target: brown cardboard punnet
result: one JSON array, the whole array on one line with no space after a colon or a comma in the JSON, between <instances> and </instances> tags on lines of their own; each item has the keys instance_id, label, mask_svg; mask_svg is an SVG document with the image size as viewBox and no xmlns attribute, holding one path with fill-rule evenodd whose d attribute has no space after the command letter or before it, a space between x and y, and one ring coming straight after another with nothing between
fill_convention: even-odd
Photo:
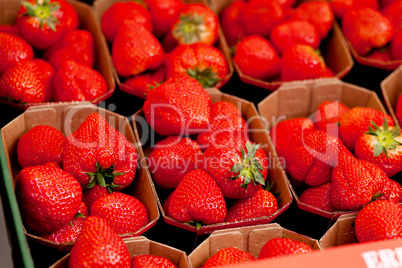
<instances>
[{"instance_id":1,"label":"brown cardboard punnet","mask_svg":"<svg viewBox=\"0 0 402 268\"><path fill-rule=\"evenodd\" d=\"M112 96L116 86L112 68L110 64L110 57L105 39L99 29L91 6L83 2L74 0L66 0L71 4L72 4L78 13L80 23L78 28L90 31L94 39L95 57L95 64L94 69L98 71L105 79L109 90L103 95L91 102L97 104ZM21 1L17 0L0 0L0 24L14 25L17 12L21 5ZM35 104L21 104L8 101L0 97L0 102L20 109L26 109L30 106L44 105L43 103Z\"/></svg>"},{"instance_id":2,"label":"brown cardboard punnet","mask_svg":"<svg viewBox=\"0 0 402 268\"><path fill-rule=\"evenodd\" d=\"M19 138L28 130L37 125L47 125L52 126L58 129L66 136L76 130L91 112L97 112L103 116L109 124L123 134L126 138L137 150L139 162L135 177L132 184L123 191L134 196L146 206L149 214L149 223L135 233L121 234L123 238L127 237L138 236L154 226L159 218L159 213L150 182L149 175L145 167L140 164L142 157L141 150L132 130L131 126L127 118L94 105L88 102L82 102L74 104L54 104L29 107L24 113L17 117L1 129L2 140L7 162L7 167L1 168L8 168L10 172L13 185L15 186L15 179L21 169L18 163L16 151ZM42 238L34 234L30 233L24 228L27 237L34 241L62 251L71 249L73 242L58 244Z\"/></svg>"},{"instance_id":3,"label":"brown cardboard punnet","mask_svg":"<svg viewBox=\"0 0 402 268\"><path fill-rule=\"evenodd\" d=\"M278 237L285 237L308 244L310 246L315 250L320 251L321 247L317 240L311 238L297 233L281 227L279 224L273 223L263 225L235 228L230 228L232 229L213 231L211 235L189 254L189 262L193 268L201 268L209 258L220 250L229 247L234 247L240 250L248 252L256 258L257 258L264 244L271 239ZM242 265L247 268L249 263L248 263Z\"/></svg>"},{"instance_id":4,"label":"brown cardboard punnet","mask_svg":"<svg viewBox=\"0 0 402 268\"><path fill-rule=\"evenodd\" d=\"M357 215L356 213L341 215L331 227L327 231L321 238L319 242L323 250L328 248L358 243L355 233L354 223Z\"/></svg>"},{"instance_id":5,"label":"brown cardboard punnet","mask_svg":"<svg viewBox=\"0 0 402 268\"><path fill-rule=\"evenodd\" d=\"M142 236L138 237L135 237L125 240L125 243L129 251L131 258L138 255L144 255L146 254L165 257L171 261L179 268L190 268L190 266L187 255L185 252L164 244L150 240ZM70 254L67 255L49 267L52 268L66 268L70 266L68 266L69 258Z\"/></svg>"},{"instance_id":6,"label":"brown cardboard punnet","mask_svg":"<svg viewBox=\"0 0 402 268\"><path fill-rule=\"evenodd\" d=\"M354 64L353 59L351 55L346 41L337 22L333 22L333 27L328 36L328 37L321 41L321 45L320 47L321 53L324 58L326 65L332 70L335 75L335 77L340 79L350 72ZM277 80L267 81L253 78L242 73L238 66L231 59L232 63L242 82L273 91L279 88L283 84L287 82ZM218 15L226 7L230 5L235 0L209 0L209 5ZM301 0L297 3L306 2Z\"/></svg>"},{"instance_id":7,"label":"brown cardboard punnet","mask_svg":"<svg viewBox=\"0 0 402 268\"><path fill-rule=\"evenodd\" d=\"M338 101L350 108L358 106L373 108L386 113L386 111L380 100L375 92L349 83L347 83L335 78L330 79L322 79L315 81L306 81L302 83L295 82L284 85L261 101L258 105L258 111L265 120L266 126L268 130L277 123L283 120L301 117L309 117L314 121L312 117L321 103L325 101ZM299 208L329 218L336 219L339 215L347 213L353 213L350 211L340 211L332 213L318 209L300 202L298 196L303 188L298 186L288 177L288 181L292 192Z\"/></svg>"},{"instance_id":8,"label":"brown cardboard punnet","mask_svg":"<svg viewBox=\"0 0 402 268\"><path fill-rule=\"evenodd\" d=\"M231 58L227 44L220 26L219 27L219 37L217 42L215 45L223 54L225 56L228 66L228 73L225 78L220 81L215 87L220 88L228 82L232 76L234 72L234 70ZM93 7L95 15L96 15L98 24L101 30L101 19L103 14L110 6L116 2L121 1L130 1L128 0L95 0L93 3ZM118 75L111 59L111 64L113 67L113 72L119 89L125 92L131 92L130 87L124 84L123 78L118 76ZM183 0L184 3L200 3L206 5L206 0ZM111 56L111 45L108 52Z\"/></svg>"},{"instance_id":9,"label":"brown cardboard punnet","mask_svg":"<svg viewBox=\"0 0 402 268\"><path fill-rule=\"evenodd\" d=\"M402 65L401 65L391 73L382 81L380 85L383 96L384 101L387 108L394 121L399 123L400 126L402 122L398 122L398 120L395 115L397 103L399 97L402 92Z\"/></svg>"},{"instance_id":10,"label":"brown cardboard punnet","mask_svg":"<svg viewBox=\"0 0 402 268\"><path fill-rule=\"evenodd\" d=\"M206 225L202 226L198 231L196 227L173 220L171 217L166 216L162 206L170 191L159 189L157 191L157 186L152 182L155 195L162 215L166 223L200 234L205 234L210 233L214 230L269 223L289 207L293 199L287 184L287 180L279 160L274 152L273 146L267 131L253 103L231 95L223 93L216 89L209 89L208 92L213 103L223 100L228 101L234 104L241 110L242 116L248 124L249 128L249 137L251 141L261 144L260 147L266 152L270 165L267 181L274 182L271 192L280 193L277 197L278 201L278 210L272 216L258 218L236 222L225 223ZM152 146L151 141L154 144L163 138L155 135L151 128L145 120L142 108L136 113L132 117L134 132L138 141L141 143L145 156L147 158L152 150ZM150 169L146 169L148 173Z\"/></svg>"}]
</instances>

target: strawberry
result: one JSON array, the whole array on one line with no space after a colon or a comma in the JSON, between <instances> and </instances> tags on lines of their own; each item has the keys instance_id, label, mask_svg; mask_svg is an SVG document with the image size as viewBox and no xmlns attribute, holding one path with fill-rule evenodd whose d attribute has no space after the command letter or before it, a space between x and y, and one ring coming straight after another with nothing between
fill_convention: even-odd
<instances>
[{"instance_id":1,"label":"strawberry","mask_svg":"<svg viewBox=\"0 0 402 268\"><path fill-rule=\"evenodd\" d=\"M393 60L392 57L391 53L390 46L384 46L386 47L377 48L373 49L369 54L365 56L367 59L372 60L386 62ZM392 40L395 40L396 36L395 34L395 38Z\"/></svg>"},{"instance_id":2,"label":"strawberry","mask_svg":"<svg viewBox=\"0 0 402 268\"><path fill-rule=\"evenodd\" d=\"M294 142L302 136L303 131L311 130L315 129L313 121L309 118L303 117L298 117L290 119L286 119L275 124L270 130L270 136L279 157L283 157L285 155L286 151L292 144Z\"/></svg>"},{"instance_id":3,"label":"strawberry","mask_svg":"<svg viewBox=\"0 0 402 268\"><path fill-rule=\"evenodd\" d=\"M17 13L16 19L16 23L24 39L28 41L32 46L38 49L46 49L55 44L69 31L78 28L79 22L78 13L72 5L66 1L62 0L46 0L42 1L32 0L23 1L21 6Z\"/></svg>"},{"instance_id":4,"label":"strawberry","mask_svg":"<svg viewBox=\"0 0 402 268\"><path fill-rule=\"evenodd\" d=\"M347 12L345 14L342 19L342 31L347 39L358 55L362 55L363 56L367 54L374 48L384 47L394 36L395 32L395 27L390 19L385 16L380 12L369 7L363 7L361 8L351 9Z\"/></svg>"},{"instance_id":5,"label":"strawberry","mask_svg":"<svg viewBox=\"0 0 402 268\"><path fill-rule=\"evenodd\" d=\"M372 8L376 10L379 10L379 1L377 0L330 0L329 2L333 10L334 14L337 18L341 19L346 12L348 10L353 8L368 7Z\"/></svg>"},{"instance_id":6,"label":"strawberry","mask_svg":"<svg viewBox=\"0 0 402 268\"><path fill-rule=\"evenodd\" d=\"M145 0L145 2L149 8L149 11L151 15L151 20L153 27L153 31L154 35L158 37L162 37L167 34L170 29L170 27L173 23L178 14L184 6L184 2L181 0Z\"/></svg>"},{"instance_id":7,"label":"strawberry","mask_svg":"<svg viewBox=\"0 0 402 268\"><path fill-rule=\"evenodd\" d=\"M399 126L389 127L386 118L381 128L379 127L373 121L372 123L373 127L369 126L368 132L366 132L357 139L355 147L355 155L358 159L362 159L376 164L383 169L388 176L391 177L395 175L402 170L402 137Z\"/></svg>"},{"instance_id":8,"label":"strawberry","mask_svg":"<svg viewBox=\"0 0 402 268\"><path fill-rule=\"evenodd\" d=\"M245 28L243 24L242 16L241 15L246 5L246 1L242 0L236 0L231 2L228 6L223 9L219 15L219 19L222 30L226 39L227 44L231 47L234 46L242 39L246 36Z\"/></svg>"},{"instance_id":9,"label":"strawberry","mask_svg":"<svg viewBox=\"0 0 402 268\"><path fill-rule=\"evenodd\" d=\"M344 144L350 151L354 151L356 142L358 138L372 126L373 128L371 121L378 125L383 125L385 117L387 121L389 126L394 126L394 122L392 118L384 113L375 109L366 107L353 107L350 111L345 114L340 122L339 132L340 134L340 138Z\"/></svg>"},{"instance_id":10,"label":"strawberry","mask_svg":"<svg viewBox=\"0 0 402 268\"><path fill-rule=\"evenodd\" d=\"M258 260L263 259L299 254L305 254L310 252L313 250L311 246L303 242L284 237L278 237L268 240L262 247L258 256Z\"/></svg>"},{"instance_id":11,"label":"strawberry","mask_svg":"<svg viewBox=\"0 0 402 268\"><path fill-rule=\"evenodd\" d=\"M255 144L250 141L228 132L217 133L215 140L211 141L209 146L204 153L205 168L215 180L225 197L233 199L243 199L253 195L264 185L267 178L268 168L268 161L267 156L263 150L259 148L260 144Z\"/></svg>"},{"instance_id":12,"label":"strawberry","mask_svg":"<svg viewBox=\"0 0 402 268\"><path fill-rule=\"evenodd\" d=\"M91 207L94 202L98 199L102 197L111 193L110 188L105 187L98 184L95 184L92 188L86 189L83 191L83 195L82 199L88 209L90 210Z\"/></svg>"},{"instance_id":13,"label":"strawberry","mask_svg":"<svg viewBox=\"0 0 402 268\"><path fill-rule=\"evenodd\" d=\"M391 42L390 47L390 49L391 59L398 60L402 60L402 38L402 29L396 33L395 36Z\"/></svg>"},{"instance_id":14,"label":"strawberry","mask_svg":"<svg viewBox=\"0 0 402 268\"><path fill-rule=\"evenodd\" d=\"M44 52L43 57L46 60L56 69L62 66L63 62L69 60L73 60L77 62L92 68L94 66L95 58L95 52L94 41L91 33L87 30L72 30L62 37L60 41L56 44Z\"/></svg>"},{"instance_id":15,"label":"strawberry","mask_svg":"<svg viewBox=\"0 0 402 268\"><path fill-rule=\"evenodd\" d=\"M281 60L277 52L270 42L266 39L260 36L256 35L249 35L241 40L236 46L235 52L233 60L243 74L257 79L263 80L267 80L272 79L276 77L280 74L280 64Z\"/></svg>"},{"instance_id":16,"label":"strawberry","mask_svg":"<svg viewBox=\"0 0 402 268\"><path fill-rule=\"evenodd\" d=\"M62 132L55 128L51 126L43 125L37 125L23 134L20 138L17 145L17 154L18 162L22 168L30 166L40 165L45 164L49 162L56 162L60 166L62 163L62 157L64 144L66 139Z\"/></svg>"},{"instance_id":17,"label":"strawberry","mask_svg":"<svg viewBox=\"0 0 402 268\"><path fill-rule=\"evenodd\" d=\"M149 218L147 209L143 203L134 197L130 195L119 192L115 192L99 198L93 203L90 209L90 216L98 216L106 220L114 230L119 234L132 233L137 231L149 223Z\"/></svg>"},{"instance_id":18,"label":"strawberry","mask_svg":"<svg viewBox=\"0 0 402 268\"><path fill-rule=\"evenodd\" d=\"M284 10L288 9L293 8L297 1L298 0L275 0L275 2L279 3Z\"/></svg>"},{"instance_id":19,"label":"strawberry","mask_svg":"<svg viewBox=\"0 0 402 268\"><path fill-rule=\"evenodd\" d=\"M81 205L82 191L78 182L71 175L59 168L47 165L40 165L23 168L16 177L15 191L24 224L38 234L44 234L53 232L63 227L71 221Z\"/></svg>"},{"instance_id":20,"label":"strawberry","mask_svg":"<svg viewBox=\"0 0 402 268\"><path fill-rule=\"evenodd\" d=\"M187 173L195 168L197 155L201 153L199 145L194 141L186 137L174 136L170 136L158 142L157 142L154 148L148 158L148 164L153 180L159 187L167 189L175 189L181 180Z\"/></svg>"},{"instance_id":21,"label":"strawberry","mask_svg":"<svg viewBox=\"0 0 402 268\"><path fill-rule=\"evenodd\" d=\"M105 79L98 71L80 63L72 60L68 60L63 62L63 63L55 73L53 82L54 94L54 101L95 101L108 91L108 86Z\"/></svg>"},{"instance_id":22,"label":"strawberry","mask_svg":"<svg viewBox=\"0 0 402 268\"><path fill-rule=\"evenodd\" d=\"M155 36L151 32L141 25L133 21L126 20L121 25L116 34L112 47L112 59L118 75L125 77L127 77L141 73L149 69L156 69L163 62L163 49L160 43Z\"/></svg>"},{"instance_id":23,"label":"strawberry","mask_svg":"<svg viewBox=\"0 0 402 268\"><path fill-rule=\"evenodd\" d=\"M382 177L384 182L384 190L383 188L384 195L383 195L380 197L378 197L378 200L390 200L397 203L401 203L402 201L402 186L398 182L388 178Z\"/></svg>"},{"instance_id":24,"label":"strawberry","mask_svg":"<svg viewBox=\"0 0 402 268\"><path fill-rule=\"evenodd\" d=\"M51 101L52 97L52 85L54 73L53 67L48 63L41 59L35 59L31 60L26 60L19 62L15 65L7 69L0 78L0 96L14 102L25 104L26 103L41 103Z\"/></svg>"},{"instance_id":25,"label":"strawberry","mask_svg":"<svg viewBox=\"0 0 402 268\"><path fill-rule=\"evenodd\" d=\"M308 21L314 26L316 27L321 38L321 39L325 39L328 35L333 25L334 19L334 15L330 4L328 1L314 0L310 1L304 2L297 6L291 13L290 18Z\"/></svg>"},{"instance_id":26,"label":"strawberry","mask_svg":"<svg viewBox=\"0 0 402 268\"><path fill-rule=\"evenodd\" d=\"M152 255L148 254L143 254L145 255L137 255L132 258L131 263L131 268L177 268L177 267L172 261L165 257L161 256Z\"/></svg>"},{"instance_id":27,"label":"strawberry","mask_svg":"<svg viewBox=\"0 0 402 268\"><path fill-rule=\"evenodd\" d=\"M29 44L24 40L20 37L4 32L0 32L0 76L10 67L14 66L17 63L23 60L32 60L34 56L33 50L30 44Z\"/></svg>"},{"instance_id":28,"label":"strawberry","mask_svg":"<svg viewBox=\"0 0 402 268\"><path fill-rule=\"evenodd\" d=\"M137 151L129 141L119 132L111 126L108 123L99 113L91 113L81 124L76 131L67 136L67 141L64 148L63 163L63 168L77 179L84 189L93 187L96 182L102 186L120 190L126 188L134 179L137 167Z\"/></svg>"},{"instance_id":29,"label":"strawberry","mask_svg":"<svg viewBox=\"0 0 402 268\"><path fill-rule=\"evenodd\" d=\"M402 237L402 227L401 223L402 217L402 206L392 201L384 200L376 200L367 205L358 212L355 222L355 230L357 241L362 242L375 241L387 239L394 239Z\"/></svg>"},{"instance_id":30,"label":"strawberry","mask_svg":"<svg viewBox=\"0 0 402 268\"><path fill-rule=\"evenodd\" d=\"M210 45L214 45L218 39L218 30L219 20L217 15L207 6L203 4L199 3L186 3L183 7L180 12L173 21L172 27L168 35L171 35L177 44L190 44L194 43L199 42L205 43Z\"/></svg>"},{"instance_id":31,"label":"strawberry","mask_svg":"<svg viewBox=\"0 0 402 268\"><path fill-rule=\"evenodd\" d=\"M281 6L278 2L274 1L266 0L249 0L246 5L242 12L242 16L243 24L245 28L247 35L258 35L262 37L268 38L273 27L277 24L285 20L285 14Z\"/></svg>"},{"instance_id":32,"label":"strawberry","mask_svg":"<svg viewBox=\"0 0 402 268\"><path fill-rule=\"evenodd\" d=\"M347 113L351 109L339 101L324 101L319 105L314 117L314 122L316 129L321 130L327 132L327 134L332 135L339 137L339 124L342 119L343 115Z\"/></svg>"},{"instance_id":33,"label":"strawberry","mask_svg":"<svg viewBox=\"0 0 402 268\"><path fill-rule=\"evenodd\" d=\"M205 131L208 125L210 118L210 114L211 98L198 81L188 76L176 76L167 79L164 83L149 92L146 100L144 103L143 108L146 120L155 131L157 133L164 136L185 134L194 134Z\"/></svg>"},{"instance_id":34,"label":"strawberry","mask_svg":"<svg viewBox=\"0 0 402 268\"><path fill-rule=\"evenodd\" d=\"M197 42L199 43L187 44L183 44L178 46L171 52L168 63L166 64L167 68L167 77L171 77L175 75L188 75L201 83L204 88L208 88L216 86L221 80L223 80L228 73L228 65L222 52L214 46L205 43Z\"/></svg>"},{"instance_id":35,"label":"strawberry","mask_svg":"<svg viewBox=\"0 0 402 268\"><path fill-rule=\"evenodd\" d=\"M160 66L160 67L153 71L144 72L129 78L123 82L123 86L120 87L121 90L125 92L138 97L142 99L146 99L148 92L158 85L163 83L166 79L166 69L164 66Z\"/></svg>"},{"instance_id":36,"label":"strawberry","mask_svg":"<svg viewBox=\"0 0 402 268\"><path fill-rule=\"evenodd\" d=\"M96 216L89 216L84 222L81 233L77 239L71 250L69 260L69 267L130 267L130 263L131 261L129 252L124 242L105 220Z\"/></svg>"},{"instance_id":37,"label":"strawberry","mask_svg":"<svg viewBox=\"0 0 402 268\"><path fill-rule=\"evenodd\" d=\"M395 26L395 30L396 32L400 32L402 29L402 19L400 15L402 11L402 0L398 0L391 3L385 7L381 10L382 14L391 20L392 24Z\"/></svg>"},{"instance_id":38,"label":"strawberry","mask_svg":"<svg viewBox=\"0 0 402 268\"><path fill-rule=\"evenodd\" d=\"M296 19L290 19L282 22L274 26L270 34L270 39L274 47L275 47L279 54L283 54L286 48L295 43L303 44L312 46L314 49L318 49L321 41L321 39L317 29L310 23L308 21Z\"/></svg>"},{"instance_id":39,"label":"strawberry","mask_svg":"<svg viewBox=\"0 0 402 268\"><path fill-rule=\"evenodd\" d=\"M17 36L21 37L21 35L18 27L15 23L14 25L2 24L4 25L0 25L0 32L11 34L15 36Z\"/></svg>"},{"instance_id":40,"label":"strawberry","mask_svg":"<svg viewBox=\"0 0 402 268\"><path fill-rule=\"evenodd\" d=\"M241 111L236 105L228 101L223 100L215 102L211 106L211 118L218 117L222 115L226 115L232 118L240 117L242 116Z\"/></svg>"},{"instance_id":41,"label":"strawberry","mask_svg":"<svg viewBox=\"0 0 402 268\"><path fill-rule=\"evenodd\" d=\"M84 217L88 217L89 213L88 206L87 208L86 204L82 201L78 209L78 213L82 214Z\"/></svg>"},{"instance_id":42,"label":"strawberry","mask_svg":"<svg viewBox=\"0 0 402 268\"><path fill-rule=\"evenodd\" d=\"M300 80L321 78L327 76L327 67L324 58L321 56L320 51L314 50L314 48L308 45L298 44L294 44L285 49L282 55L281 68L281 79L284 81Z\"/></svg>"},{"instance_id":43,"label":"strawberry","mask_svg":"<svg viewBox=\"0 0 402 268\"><path fill-rule=\"evenodd\" d=\"M227 216L225 222L232 222L245 220L262 217L268 217L275 213L278 209L278 202L273 194L268 190L260 188L254 195L245 199L235 200L232 205L228 209Z\"/></svg>"},{"instance_id":44,"label":"strawberry","mask_svg":"<svg viewBox=\"0 0 402 268\"><path fill-rule=\"evenodd\" d=\"M228 247L226 248L220 249L220 250L211 256L207 260L202 267L203 268L216 267L220 266L224 266L232 264L241 263L247 262L255 260L254 256L247 252L234 247Z\"/></svg>"},{"instance_id":45,"label":"strawberry","mask_svg":"<svg viewBox=\"0 0 402 268\"><path fill-rule=\"evenodd\" d=\"M318 209L329 212L334 212L336 211L335 207L334 207L331 202L330 197L331 181L322 185L315 187L311 187L307 188L300 194L299 198L300 202Z\"/></svg>"},{"instance_id":46,"label":"strawberry","mask_svg":"<svg viewBox=\"0 0 402 268\"><path fill-rule=\"evenodd\" d=\"M143 6L137 2L133 1L119 1L113 3L101 16L101 29L105 37L108 42L113 43L116 35L121 25L124 21L129 20L141 25L146 29L151 32L153 28L151 20L151 15L149 11Z\"/></svg>"},{"instance_id":47,"label":"strawberry","mask_svg":"<svg viewBox=\"0 0 402 268\"><path fill-rule=\"evenodd\" d=\"M52 233L48 235L42 237L55 243L59 244L76 241L76 240L81 232L83 224L86 218L86 217L81 214L82 213L77 213L71 221L63 227Z\"/></svg>"},{"instance_id":48,"label":"strawberry","mask_svg":"<svg viewBox=\"0 0 402 268\"><path fill-rule=\"evenodd\" d=\"M214 180L206 171L199 169L195 169L186 174L182 179L177 187L164 202L163 207L166 215L179 222L186 223L196 223L198 229L201 224L210 224L221 223L225 220L227 213L225 200L220 189Z\"/></svg>"}]
</instances>

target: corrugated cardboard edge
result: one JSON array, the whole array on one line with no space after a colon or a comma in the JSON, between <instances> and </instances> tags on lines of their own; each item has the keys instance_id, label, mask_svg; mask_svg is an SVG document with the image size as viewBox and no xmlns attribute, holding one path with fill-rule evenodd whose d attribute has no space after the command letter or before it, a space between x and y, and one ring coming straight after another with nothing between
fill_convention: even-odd
<instances>
[{"instance_id":1,"label":"corrugated cardboard edge","mask_svg":"<svg viewBox=\"0 0 402 268\"><path fill-rule=\"evenodd\" d=\"M386 113L386 110L375 92L352 84L346 83L336 78L330 79L322 79L318 81L305 81L301 83L294 82L285 84L276 91L272 93L263 100L257 105L259 113L265 120L266 126L268 130L274 125L280 121L287 119L299 117L310 117L313 113L317 111L318 106L324 101L331 100L337 100L349 107L361 106L366 107L370 107ZM354 211L338 211L333 213L321 210L305 204L301 203L289 178L287 177L288 184L299 208L334 220L342 214L354 213Z\"/></svg>"},{"instance_id":2,"label":"corrugated cardboard edge","mask_svg":"<svg viewBox=\"0 0 402 268\"><path fill-rule=\"evenodd\" d=\"M319 242L322 248L325 249L332 247L340 246L345 245L357 243L357 239L355 233L354 224L357 214L357 212L345 215L341 215L331 227L327 231L320 239Z\"/></svg>"},{"instance_id":3,"label":"corrugated cardboard edge","mask_svg":"<svg viewBox=\"0 0 402 268\"><path fill-rule=\"evenodd\" d=\"M269 217L263 217L250 220L235 222L206 225L198 230L194 227L183 223L178 222L169 217L164 213L163 206L154 185L151 174L149 173L150 182L153 187L154 194L165 222L174 226L190 231L195 232L200 235L210 233L216 230L244 226L262 224L267 224L273 220L289 207L293 199L285 173L274 149L266 128L253 103L245 100L222 92L212 88L207 90L211 97L212 103L222 100L231 102L237 106L242 112L242 116L249 124L249 128L254 130L249 132L251 141L265 145L261 147L266 153L271 162L271 168L268 173L268 179L275 181L272 191L280 193L278 197L279 201L279 210ZM143 131L137 122L146 123L144 114L141 108L132 117L133 127L136 138L141 144L146 158L151 149L144 143L139 135ZM146 128L150 129L149 124ZM150 172L147 167L147 172Z\"/></svg>"},{"instance_id":4,"label":"corrugated cardboard edge","mask_svg":"<svg viewBox=\"0 0 402 268\"><path fill-rule=\"evenodd\" d=\"M197 268L201 267L212 255L225 248L232 247L248 252L256 258L257 258L264 244L268 241L273 238L285 236L285 237L308 244L315 250L321 250L321 247L318 241L309 237L302 235L290 230L282 228L279 224L273 223L255 226L235 228L215 231L195 249L189 254L189 260L192 267Z\"/></svg>"},{"instance_id":5,"label":"corrugated cardboard edge","mask_svg":"<svg viewBox=\"0 0 402 268\"><path fill-rule=\"evenodd\" d=\"M399 120L397 119L395 114L396 110L396 106L398 101L399 96L402 92L402 65L397 68L383 80L380 84L381 89L383 96L384 101L388 111L392 117L394 121L399 123L398 124L402 123L397 121Z\"/></svg>"}]
</instances>

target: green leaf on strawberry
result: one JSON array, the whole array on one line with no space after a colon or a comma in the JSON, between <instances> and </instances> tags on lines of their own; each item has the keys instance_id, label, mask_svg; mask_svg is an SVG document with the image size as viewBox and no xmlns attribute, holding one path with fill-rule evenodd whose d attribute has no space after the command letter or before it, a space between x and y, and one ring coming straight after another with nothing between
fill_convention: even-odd
<instances>
[{"instance_id":1,"label":"green leaf on strawberry","mask_svg":"<svg viewBox=\"0 0 402 268\"><path fill-rule=\"evenodd\" d=\"M60 4L56 2L54 2L50 3L50 0L44 0L42 4L41 5L38 1L35 6L28 2L22 2L22 5L27 9L27 13L22 15L28 15L32 17L36 17L39 18L39 22L40 24L39 28L42 29L44 21L53 31L57 31L55 25L60 22L57 18L52 15L53 12L57 12L60 8Z\"/></svg>"},{"instance_id":2,"label":"green leaf on strawberry","mask_svg":"<svg viewBox=\"0 0 402 268\"><path fill-rule=\"evenodd\" d=\"M379 156L382 152L389 158L388 154L388 150L395 150L398 146L402 145L402 143L401 143L394 138L399 137L401 133L399 125L391 129L393 130L389 130L387 119L386 117L383 123L382 130L374 121L370 121L373 126L373 127L369 126L369 131L365 133L367 134L378 137L378 143L375 144L374 149L374 156Z\"/></svg>"}]
</instances>

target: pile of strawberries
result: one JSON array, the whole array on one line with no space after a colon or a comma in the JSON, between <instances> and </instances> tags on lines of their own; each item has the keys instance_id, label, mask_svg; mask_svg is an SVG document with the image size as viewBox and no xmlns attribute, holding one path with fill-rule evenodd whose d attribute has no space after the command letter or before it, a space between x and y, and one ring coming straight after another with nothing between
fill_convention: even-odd
<instances>
[{"instance_id":1,"label":"pile of strawberries","mask_svg":"<svg viewBox=\"0 0 402 268\"><path fill-rule=\"evenodd\" d=\"M34 104L55 101L93 101L104 95L108 90L108 86L104 77L95 68L95 52L94 39L90 30L80 29L80 21L77 11L73 5L63 0L50 0L38 1L31 0L24 1L16 14L16 25L0 25L0 97L20 104Z\"/></svg>"}]
</instances>

